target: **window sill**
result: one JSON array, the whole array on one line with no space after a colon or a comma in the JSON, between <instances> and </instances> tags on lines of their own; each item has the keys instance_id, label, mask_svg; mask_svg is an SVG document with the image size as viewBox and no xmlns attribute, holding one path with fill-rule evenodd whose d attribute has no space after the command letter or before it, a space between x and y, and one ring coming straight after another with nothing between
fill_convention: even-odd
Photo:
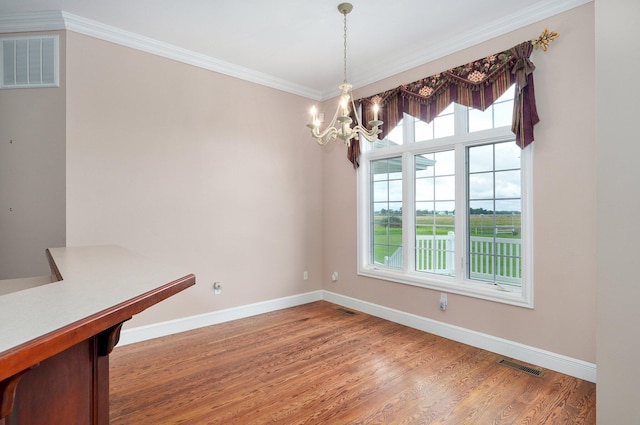
<instances>
[{"instance_id":1,"label":"window sill","mask_svg":"<svg viewBox=\"0 0 640 425\"><path fill-rule=\"evenodd\" d=\"M533 308L533 295L523 292L521 288L516 288L505 285L495 284L488 282L469 280L457 280L453 277L445 276L430 275L426 277L421 273L417 274L407 274L383 267L366 266L359 268L357 275L398 283L444 292L462 295L480 299L502 303L527 308Z\"/></svg>"}]
</instances>

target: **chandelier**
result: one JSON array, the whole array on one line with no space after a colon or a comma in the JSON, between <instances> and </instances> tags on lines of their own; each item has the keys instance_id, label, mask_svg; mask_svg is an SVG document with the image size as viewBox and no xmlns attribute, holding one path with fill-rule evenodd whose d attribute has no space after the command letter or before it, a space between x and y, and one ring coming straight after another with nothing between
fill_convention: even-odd
<instances>
[{"instance_id":1,"label":"chandelier","mask_svg":"<svg viewBox=\"0 0 640 425\"><path fill-rule=\"evenodd\" d=\"M347 14L351 12L354 7L349 3L342 3L338 5L338 9L344 16L344 82L338 86L341 92L339 103L333 118L326 129L320 131L321 119L315 106L311 108L312 122L306 126L311 129L312 138L313 136L320 145L324 145L333 140L340 137L348 146L350 139L359 140L359 134L371 143L378 139L378 134L382 132L378 127L384 123L378 119L379 106L376 103L373 108L374 112L374 119L368 123L371 128L369 131L361 125L359 116L351 91L353 86L347 82ZM350 116L350 105L357 124L352 128L353 120Z\"/></svg>"}]
</instances>

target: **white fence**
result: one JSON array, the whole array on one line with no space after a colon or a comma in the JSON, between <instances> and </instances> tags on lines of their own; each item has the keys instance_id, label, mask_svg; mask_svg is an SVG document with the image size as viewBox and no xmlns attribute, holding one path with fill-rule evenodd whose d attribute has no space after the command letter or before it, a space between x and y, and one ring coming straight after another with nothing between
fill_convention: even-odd
<instances>
[{"instance_id":1,"label":"white fence","mask_svg":"<svg viewBox=\"0 0 640 425\"><path fill-rule=\"evenodd\" d=\"M470 236L470 278L475 279L517 284L521 282L521 239L482 237ZM448 235L428 236L417 236L416 243L416 271L421 271L452 276L455 272L455 233L449 231ZM398 248L391 256L385 257L384 264L390 267L399 268L403 267L402 248Z\"/></svg>"}]
</instances>

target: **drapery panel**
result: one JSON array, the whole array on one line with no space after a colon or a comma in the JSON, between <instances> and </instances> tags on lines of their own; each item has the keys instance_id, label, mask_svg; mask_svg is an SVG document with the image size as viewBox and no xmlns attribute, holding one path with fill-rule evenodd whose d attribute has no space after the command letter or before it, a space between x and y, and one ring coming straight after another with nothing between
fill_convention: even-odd
<instances>
[{"instance_id":1,"label":"drapery panel","mask_svg":"<svg viewBox=\"0 0 640 425\"><path fill-rule=\"evenodd\" d=\"M514 112L512 130L516 137L516 143L523 149L534 140L533 126L539 121L536 109L533 77L534 65L529 59L534 46L528 41L507 50L396 88L356 101L363 114L363 124L373 120L373 105L377 103L380 107L379 117L384 123L379 138L384 138L399 122L405 113L429 123L453 102L478 109L483 111L494 103L511 85L515 83ZM349 146L349 160L357 167L356 147ZM358 142L351 140L352 145Z\"/></svg>"}]
</instances>

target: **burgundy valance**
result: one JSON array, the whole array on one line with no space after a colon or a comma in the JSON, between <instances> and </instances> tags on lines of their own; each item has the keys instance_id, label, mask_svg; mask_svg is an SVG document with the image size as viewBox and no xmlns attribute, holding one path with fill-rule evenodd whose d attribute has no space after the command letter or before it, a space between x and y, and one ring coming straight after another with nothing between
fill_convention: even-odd
<instances>
[{"instance_id":1,"label":"burgundy valance","mask_svg":"<svg viewBox=\"0 0 640 425\"><path fill-rule=\"evenodd\" d=\"M529 59L533 46L529 40L510 49L390 90L357 101L357 105L362 105L363 123L373 120L373 103L380 104L380 117L384 122L380 138L384 138L398 123L402 118L403 112L429 123L452 102L482 110L488 108L515 82L515 94L512 130L516 137L516 142L522 149L534 140L533 127L539 120L536 110L533 77L534 66Z\"/></svg>"}]
</instances>

